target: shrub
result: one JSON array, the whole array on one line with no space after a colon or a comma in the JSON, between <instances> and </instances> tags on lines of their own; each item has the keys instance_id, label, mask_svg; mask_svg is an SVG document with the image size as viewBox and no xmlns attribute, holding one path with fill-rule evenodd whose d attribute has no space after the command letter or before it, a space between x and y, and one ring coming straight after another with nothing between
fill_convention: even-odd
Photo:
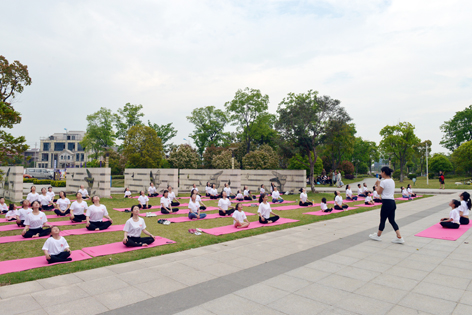
<instances>
[{"instance_id":1,"label":"shrub","mask_svg":"<svg viewBox=\"0 0 472 315\"><path fill-rule=\"evenodd\" d=\"M47 185L51 183L51 180L42 180L34 178L33 183L37 185Z\"/></svg>"},{"instance_id":2,"label":"shrub","mask_svg":"<svg viewBox=\"0 0 472 315\"><path fill-rule=\"evenodd\" d=\"M355 178L355 176L351 174L347 174L346 176L345 174L345 179L351 179L351 180Z\"/></svg>"},{"instance_id":3,"label":"shrub","mask_svg":"<svg viewBox=\"0 0 472 315\"><path fill-rule=\"evenodd\" d=\"M190 146L186 144L182 144L179 146L174 148L170 154L168 161L173 168L184 169L197 169L198 165L200 165L200 158L197 152Z\"/></svg>"},{"instance_id":4,"label":"shrub","mask_svg":"<svg viewBox=\"0 0 472 315\"><path fill-rule=\"evenodd\" d=\"M354 168L353 164L349 161L345 160L346 161L342 161L339 167L341 171L345 173L341 175L345 175L344 174L348 175L349 174L353 174L354 172Z\"/></svg>"},{"instance_id":5,"label":"shrub","mask_svg":"<svg viewBox=\"0 0 472 315\"><path fill-rule=\"evenodd\" d=\"M400 178L400 173L401 173L399 169L398 169L394 171L392 175L393 178L397 180L401 179Z\"/></svg>"},{"instance_id":6,"label":"shrub","mask_svg":"<svg viewBox=\"0 0 472 315\"><path fill-rule=\"evenodd\" d=\"M229 150L225 150L227 151L224 151L220 154L213 156L212 165L213 168L218 169L231 169L232 167L232 152ZM240 167L239 163L235 158L235 169L239 169Z\"/></svg>"},{"instance_id":7,"label":"shrub","mask_svg":"<svg viewBox=\"0 0 472 315\"><path fill-rule=\"evenodd\" d=\"M124 179L124 175L112 175L111 178L114 179Z\"/></svg>"},{"instance_id":8,"label":"shrub","mask_svg":"<svg viewBox=\"0 0 472 315\"><path fill-rule=\"evenodd\" d=\"M66 181L62 180L51 180L50 183L51 186L54 187L66 187Z\"/></svg>"},{"instance_id":9,"label":"shrub","mask_svg":"<svg viewBox=\"0 0 472 315\"><path fill-rule=\"evenodd\" d=\"M34 182L34 178L23 178L23 183L33 183Z\"/></svg>"},{"instance_id":10,"label":"shrub","mask_svg":"<svg viewBox=\"0 0 472 315\"><path fill-rule=\"evenodd\" d=\"M407 178L408 177L411 181L413 178L417 178L418 177L417 174L408 174Z\"/></svg>"},{"instance_id":11,"label":"shrub","mask_svg":"<svg viewBox=\"0 0 472 315\"><path fill-rule=\"evenodd\" d=\"M358 173L363 174L367 174L369 170L367 164L362 162L358 165L357 169Z\"/></svg>"}]
</instances>

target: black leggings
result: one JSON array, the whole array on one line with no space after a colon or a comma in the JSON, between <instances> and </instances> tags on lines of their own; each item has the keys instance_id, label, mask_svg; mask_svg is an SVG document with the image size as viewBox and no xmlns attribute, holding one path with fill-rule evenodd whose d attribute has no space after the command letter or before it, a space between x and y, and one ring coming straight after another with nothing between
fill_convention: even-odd
<instances>
[{"instance_id":1,"label":"black leggings","mask_svg":"<svg viewBox=\"0 0 472 315\"><path fill-rule=\"evenodd\" d=\"M86 228L91 231L98 229L97 228L100 230L104 230L111 226L112 223L109 221L104 222L102 221L99 221L95 222L90 222L90 225Z\"/></svg>"},{"instance_id":2,"label":"black leggings","mask_svg":"<svg viewBox=\"0 0 472 315\"><path fill-rule=\"evenodd\" d=\"M70 252L66 251L64 251L56 255L50 255L51 258L47 260L49 264L54 263L67 261L71 261L73 259L69 258L70 256Z\"/></svg>"},{"instance_id":3,"label":"black leggings","mask_svg":"<svg viewBox=\"0 0 472 315\"><path fill-rule=\"evenodd\" d=\"M300 201L299 204L299 206L303 206L304 207L313 205L313 203L311 202L307 202L309 201L305 202Z\"/></svg>"},{"instance_id":4,"label":"black leggings","mask_svg":"<svg viewBox=\"0 0 472 315\"><path fill-rule=\"evenodd\" d=\"M51 232L51 228L44 229L42 228L38 228L36 229L30 229L22 236L25 238L32 238L34 235L39 234L40 237L49 235Z\"/></svg>"},{"instance_id":5,"label":"black leggings","mask_svg":"<svg viewBox=\"0 0 472 315\"><path fill-rule=\"evenodd\" d=\"M449 222L440 222L441 226L444 228L455 229L459 229L460 225L451 221Z\"/></svg>"},{"instance_id":6,"label":"black leggings","mask_svg":"<svg viewBox=\"0 0 472 315\"><path fill-rule=\"evenodd\" d=\"M244 196L244 200L248 200L252 201L251 197L247 196Z\"/></svg>"},{"instance_id":7,"label":"black leggings","mask_svg":"<svg viewBox=\"0 0 472 315\"><path fill-rule=\"evenodd\" d=\"M355 201L359 198L356 196L351 197L353 198L349 197L346 197L346 200L354 200Z\"/></svg>"},{"instance_id":8,"label":"black leggings","mask_svg":"<svg viewBox=\"0 0 472 315\"><path fill-rule=\"evenodd\" d=\"M460 218L460 224L463 225L468 225L469 223L469 218L461 217Z\"/></svg>"},{"instance_id":9,"label":"black leggings","mask_svg":"<svg viewBox=\"0 0 472 315\"><path fill-rule=\"evenodd\" d=\"M266 219L264 220L266 221L262 221L261 218L260 216L259 218L259 223L264 224L269 224L268 221L272 221L273 224L275 222L281 217L277 216L272 216L274 217L270 217Z\"/></svg>"},{"instance_id":10,"label":"black leggings","mask_svg":"<svg viewBox=\"0 0 472 315\"><path fill-rule=\"evenodd\" d=\"M166 214L172 213L170 211L163 207L161 207L161 213ZM171 208L172 212L176 212L180 210L177 208Z\"/></svg>"},{"instance_id":11,"label":"black leggings","mask_svg":"<svg viewBox=\"0 0 472 315\"><path fill-rule=\"evenodd\" d=\"M382 205L380 213L380 218L379 231L383 231L385 227L385 223L387 219L392 226L394 230L395 231L399 230L399 228L395 221L395 216L396 204L394 200L390 199L386 199L382 200Z\"/></svg>"},{"instance_id":12,"label":"black leggings","mask_svg":"<svg viewBox=\"0 0 472 315\"><path fill-rule=\"evenodd\" d=\"M380 199L375 198L372 200L376 203L380 203L383 201Z\"/></svg>"},{"instance_id":13,"label":"black leggings","mask_svg":"<svg viewBox=\"0 0 472 315\"><path fill-rule=\"evenodd\" d=\"M25 227L24 222L24 220L17 220L17 226L20 227Z\"/></svg>"},{"instance_id":14,"label":"black leggings","mask_svg":"<svg viewBox=\"0 0 472 315\"><path fill-rule=\"evenodd\" d=\"M149 209L153 206L149 205L146 205L148 206L139 204L137 206L141 209Z\"/></svg>"},{"instance_id":15,"label":"black leggings","mask_svg":"<svg viewBox=\"0 0 472 315\"><path fill-rule=\"evenodd\" d=\"M224 211L220 210L219 211L219 215L222 216L229 216L233 214L235 210L232 208L229 209Z\"/></svg>"},{"instance_id":16,"label":"black leggings","mask_svg":"<svg viewBox=\"0 0 472 315\"><path fill-rule=\"evenodd\" d=\"M86 216L82 214L83 215L74 215L74 219L73 217L72 221L77 222L87 221L86 220Z\"/></svg>"},{"instance_id":17,"label":"black leggings","mask_svg":"<svg viewBox=\"0 0 472 315\"><path fill-rule=\"evenodd\" d=\"M322 212L332 212L333 208L327 208L326 210L322 210Z\"/></svg>"},{"instance_id":18,"label":"black leggings","mask_svg":"<svg viewBox=\"0 0 472 315\"><path fill-rule=\"evenodd\" d=\"M172 207L176 207L180 205L180 202L173 202L172 200L171 205Z\"/></svg>"},{"instance_id":19,"label":"black leggings","mask_svg":"<svg viewBox=\"0 0 472 315\"><path fill-rule=\"evenodd\" d=\"M64 212L61 211L57 209L53 211L57 214L56 215L60 216L64 216L70 213L70 209L68 209Z\"/></svg>"},{"instance_id":20,"label":"black leggings","mask_svg":"<svg viewBox=\"0 0 472 315\"><path fill-rule=\"evenodd\" d=\"M215 195L217 196L210 196L210 199L217 199L221 197L220 195Z\"/></svg>"},{"instance_id":21,"label":"black leggings","mask_svg":"<svg viewBox=\"0 0 472 315\"><path fill-rule=\"evenodd\" d=\"M152 194L148 194L149 197L157 197L158 195L158 193L154 193Z\"/></svg>"},{"instance_id":22,"label":"black leggings","mask_svg":"<svg viewBox=\"0 0 472 315\"><path fill-rule=\"evenodd\" d=\"M336 210L343 210L348 208L348 205L344 205L341 207L337 205L335 205L334 208Z\"/></svg>"},{"instance_id":23,"label":"black leggings","mask_svg":"<svg viewBox=\"0 0 472 315\"><path fill-rule=\"evenodd\" d=\"M41 209L45 211L51 210L55 207L52 205L43 205L42 204Z\"/></svg>"},{"instance_id":24,"label":"black leggings","mask_svg":"<svg viewBox=\"0 0 472 315\"><path fill-rule=\"evenodd\" d=\"M148 245L154 242L154 238L150 237L132 237L128 236L128 240L125 246L130 247L140 247L144 244L148 244Z\"/></svg>"}]
</instances>

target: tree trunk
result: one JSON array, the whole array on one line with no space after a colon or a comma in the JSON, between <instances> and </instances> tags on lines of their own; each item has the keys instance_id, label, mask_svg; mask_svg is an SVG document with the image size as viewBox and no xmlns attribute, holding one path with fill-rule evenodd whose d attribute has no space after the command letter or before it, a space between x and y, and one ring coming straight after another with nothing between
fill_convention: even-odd
<instances>
[{"instance_id":1,"label":"tree trunk","mask_svg":"<svg viewBox=\"0 0 472 315\"><path fill-rule=\"evenodd\" d=\"M312 161L311 152L312 151L309 151L308 156L308 158L310 166L310 184L312 193L315 193L314 176L314 168L317 157L316 153L314 151L314 158Z\"/></svg>"},{"instance_id":2,"label":"tree trunk","mask_svg":"<svg viewBox=\"0 0 472 315\"><path fill-rule=\"evenodd\" d=\"M400 161L400 182L403 182L404 178L403 173L404 162L401 160Z\"/></svg>"}]
</instances>

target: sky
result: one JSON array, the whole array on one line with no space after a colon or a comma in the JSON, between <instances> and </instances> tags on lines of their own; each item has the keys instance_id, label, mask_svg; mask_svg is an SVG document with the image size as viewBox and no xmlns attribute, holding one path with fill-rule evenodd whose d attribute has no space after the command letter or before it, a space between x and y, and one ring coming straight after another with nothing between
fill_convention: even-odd
<instances>
[{"instance_id":1,"label":"sky","mask_svg":"<svg viewBox=\"0 0 472 315\"><path fill-rule=\"evenodd\" d=\"M353 119L359 137L379 143L379 131L385 126L407 121L415 125L417 136L422 140L432 140L432 152L448 152L439 143L442 136L439 126L472 103L472 42L470 38L472 1L403 0L393 1L369 0L280 1L141 1L87 1L18 0L2 2L2 19L0 53L11 62L18 60L27 66L33 84L14 100L15 109L22 113L22 122L10 131L16 136L24 135L31 147L39 146L39 139L64 130L86 130L86 116L103 107L116 111L127 103L144 105L144 121L161 124L172 122L179 133L172 141L177 144L185 143L194 126L185 119L194 108L212 105L223 110L225 102L232 100L236 91L247 87L259 89L270 98L269 111L275 113L280 102L289 93L304 93L311 89L339 100Z\"/></svg>"}]
</instances>

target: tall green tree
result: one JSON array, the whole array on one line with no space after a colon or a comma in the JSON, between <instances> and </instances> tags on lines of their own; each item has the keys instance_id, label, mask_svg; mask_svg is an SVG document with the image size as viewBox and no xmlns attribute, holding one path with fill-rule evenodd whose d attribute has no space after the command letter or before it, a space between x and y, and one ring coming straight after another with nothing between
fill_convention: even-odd
<instances>
[{"instance_id":1,"label":"tall green tree","mask_svg":"<svg viewBox=\"0 0 472 315\"><path fill-rule=\"evenodd\" d=\"M188 121L195 125L193 133L189 135L194 141L197 148L197 151L202 158L205 147L212 146L219 146L225 143L230 134L223 131L228 122L228 118L223 110L217 109L213 106L207 106L205 107L197 108L193 110L190 116L187 116Z\"/></svg>"},{"instance_id":2,"label":"tall green tree","mask_svg":"<svg viewBox=\"0 0 472 315\"><path fill-rule=\"evenodd\" d=\"M258 126L258 122L270 122L270 118L267 113L269 100L269 95L263 95L260 90L247 88L243 90L239 89L234 96L233 100L225 103L225 107L229 114L229 118L232 123L232 125L237 126L238 130L242 133L242 141L246 146L246 154L250 152L251 142L257 135L257 133L262 134L261 130L261 126Z\"/></svg>"},{"instance_id":3,"label":"tall green tree","mask_svg":"<svg viewBox=\"0 0 472 315\"><path fill-rule=\"evenodd\" d=\"M289 159L288 166L287 168L293 170L301 170L305 169L308 175L310 171L309 167L308 156L303 157L298 154ZM321 157L318 157L316 164L315 162L314 174L317 175L321 175L323 170L323 161ZM303 161L303 163L302 163L298 161ZM311 158L314 159L314 156Z\"/></svg>"},{"instance_id":4,"label":"tall green tree","mask_svg":"<svg viewBox=\"0 0 472 315\"><path fill-rule=\"evenodd\" d=\"M351 119L343 107L340 106L340 101L333 99L328 96L318 96L318 92L310 90L306 93L302 93L298 94L290 93L280 102L277 112L279 117L275 126L280 135L280 146L281 150L285 156L290 157L295 156L308 157L308 164L301 160L299 162L306 165L310 170L309 174L312 193L315 192L314 177L314 170L318 157L318 151L323 139L326 135L331 120L349 122Z\"/></svg>"},{"instance_id":5,"label":"tall green tree","mask_svg":"<svg viewBox=\"0 0 472 315\"><path fill-rule=\"evenodd\" d=\"M397 125L392 126L386 125L380 132L382 139L380 143L380 146L385 155L390 156L398 160L400 168L400 182L403 182L404 176L404 168L407 163L415 152L415 147L421 140L414 134L415 126L408 122L401 122Z\"/></svg>"},{"instance_id":6,"label":"tall green tree","mask_svg":"<svg viewBox=\"0 0 472 315\"><path fill-rule=\"evenodd\" d=\"M94 154L94 159L97 159L99 155L115 144L116 135L113 129L113 126L117 118L115 114L110 110L101 106L100 110L86 117L88 123L87 126L86 133L81 143L85 150L91 150Z\"/></svg>"},{"instance_id":7,"label":"tall green tree","mask_svg":"<svg viewBox=\"0 0 472 315\"><path fill-rule=\"evenodd\" d=\"M455 166L457 172L462 173L468 174L472 174L472 140L461 144L453 153L452 156L452 160Z\"/></svg>"},{"instance_id":8,"label":"tall green tree","mask_svg":"<svg viewBox=\"0 0 472 315\"><path fill-rule=\"evenodd\" d=\"M23 92L25 86L30 86L32 81L30 77L27 66L22 64L18 60L10 64L4 56L0 55L0 160L0 164L7 162L7 156L9 155L18 156L29 148L25 143L26 141L25 136L16 137L2 129L6 128L11 129L15 124L19 124L21 121L21 114L15 110L11 103L17 95Z\"/></svg>"},{"instance_id":9,"label":"tall green tree","mask_svg":"<svg viewBox=\"0 0 472 315\"><path fill-rule=\"evenodd\" d=\"M190 145L186 144L182 144L172 149L169 156L168 161L173 168L184 169L194 169L198 168L199 164L199 156L195 149L193 149Z\"/></svg>"},{"instance_id":10,"label":"tall green tree","mask_svg":"<svg viewBox=\"0 0 472 315\"><path fill-rule=\"evenodd\" d=\"M468 106L462 111L457 111L453 118L449 120L444 122L444 124L440 126L441 131L444 132L443 139L439 142L442 146L452 151L459 147L463 143L472 140L472 105Z\"/></svg>"},{"instance_id":11,"label":"tall green tree","mask_svg":"<svg viewBox=\"0 0 472 315\"><path fill-rule=\"evenodd\" d=\"M372 171L371 168L374 162L379 160L379 154L377 146L375 142L371 141L364 140L360 137L356 137L354 144L354 149L352 157L352 162L356 169L356 172L359 172L359 166L364 165L368 167L369 171Z\"/></svg>"},{"instance_id":12,"label":"tall green tree","mask_svg":"<svg viewBox=\"0 0 472 315\"><path fill-rule=\"evenodd\" d=\"M177 135L177 130L173 127L173 123L163 124L164 125L159 125L155 123L151 123L148 119L148 126L152 128L156 131L158 136L161 140L163 145L164 151L166 153L170 151L172 143L168 142Z\"/></svg>"},{"instance_id":13,"label":"tall green tree","mask_svg":"<svg viewBox=\"0 0 472 315\"><path fill-rule=\"evenodd\" d=\"M126 168L160 168L164 157L164 153L161 140L157 135L156 131L148 126L140 125L135 125L129 129L123 145L123 155L127 158Z\"/></svg>"},{"instance_id":14,"label":"tall green tree","mask_svg":"<svg viewBox=\"0 0 472 315\"><path fill-rule=\"evenodd\" d=\"M428 155L430 155L432 142L430 140L426 140L417 144L414 148L417 161L419 161L419 165L420 173L423 173L423 169L425 169L426 153L426 149L427 147Z\"/></svg>"},{"instance_id":15,"label":"tall green tree","mask_svg":"<svg viewBox=\"0 0 472 315\"><path fill-rule=\"evenodd\" d=\"M355 136L356 131L354 123L349 124L343 121L331 120L328 124L327 131L324 136L322 141L325 145L324 146L325 149L323 153L330 158L331 162L331 169L337 169L340 163L344 160L350 160L353 153L354 152Z\"/></svg>"},{"instance_id":16,"label":"tall green tree","mask_svg":"<svg viewBox=\"0 0 472 315\"><path fill-rule=\"evenodd\" d=\"M439 174L440 171L447 172L449 172L453 170L453 168L452 164L448 158L444 154L440 153L435 153L429 160L428 162L429 166L429 171L434 174L434 173Z\"/></svg>"},{"instance_id":17,"label":"tall green tree","mask_svg":"<svg viewBox=\"0 0 472 315\"><path fill-rule=\"evenodd\" d=\"M127 102L123 108L118 109L118 113L116 117L116 121L115 122L117 131L116 133L118 140L123 140L126 138L128 131L131 127L143 124L140 118L145 116L141 111L143 107L142 105L134 105Z\"/></svg>"}]
</instances>

